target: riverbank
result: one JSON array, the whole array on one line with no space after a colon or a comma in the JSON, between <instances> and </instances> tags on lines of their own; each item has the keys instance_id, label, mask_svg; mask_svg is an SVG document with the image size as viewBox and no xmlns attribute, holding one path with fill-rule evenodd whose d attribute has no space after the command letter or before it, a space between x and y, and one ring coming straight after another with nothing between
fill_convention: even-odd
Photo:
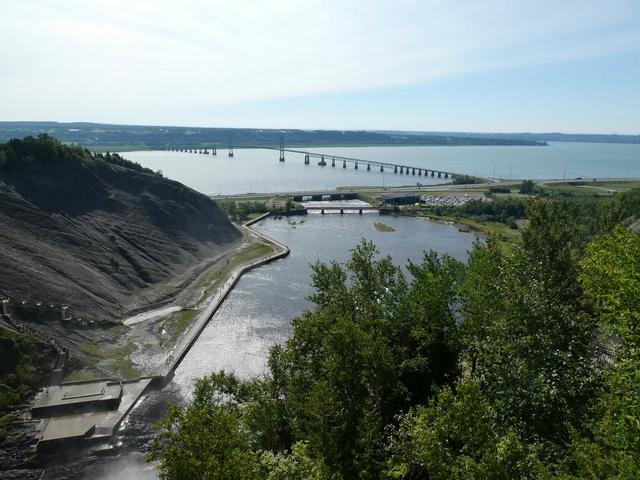
<instances>
[{"instance_id":1,"label":"riverbank","mask_svg":"<svg viewBox=\"0 0 640 480\"><path fill-rule=\"evenodd\" d=\"M237 257L234 262L228 263L224 272L216 278L217 289L207 290L207 296L200 303L201 309L174 348L168 355L163 365L160 369L164 384L170 381L176 369L179 365L206 326L242 276L253 269L289 255L290 251L287 246L270 238L265 235L250 228L255 223L267 217L269 212L241 226L247 231L248 235L254 235L271 247L267 253L264 249L256 249L259 253L256 259L251 256Z\"/></svg>"}]
</instances>

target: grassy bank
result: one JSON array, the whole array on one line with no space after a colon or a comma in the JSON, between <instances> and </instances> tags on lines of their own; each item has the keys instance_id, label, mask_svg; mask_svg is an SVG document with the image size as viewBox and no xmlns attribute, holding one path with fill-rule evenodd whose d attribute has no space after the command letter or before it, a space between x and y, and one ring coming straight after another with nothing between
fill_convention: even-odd
<instances>
[{"instance_id":1,"label":"grassy bank","mask_svg":"<svg viewBox=\"0 0 640 480\"><path fill-rule=\"evenodd\" d=\"M169 316L159 327L160 331L164 330L167 333L164 336L163 344L173 344L187 329L191 325L197 314L199 306L208 298L221 286L235 268L254 261L269 255L273 252L273 246L257 238L253 238L239 250L228 258L224 263L212 269L197 283L196 288L200 289L201 293L197 301L188 308Z\"/></svg>"}]
</instances>

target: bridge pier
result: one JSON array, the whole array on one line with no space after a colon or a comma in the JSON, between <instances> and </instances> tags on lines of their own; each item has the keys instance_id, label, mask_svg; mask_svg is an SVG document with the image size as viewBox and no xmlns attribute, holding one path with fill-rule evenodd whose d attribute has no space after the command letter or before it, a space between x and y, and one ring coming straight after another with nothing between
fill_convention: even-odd
<instances>
[{"instance_id":1,"label":"bridge pier","mask_svg":"<svg viewBox=\"0 0 640 480\"><path fill-rule=\"evenodd\" d=\"M212 149L212 155L215 155L213 156L217 155L217 149L218 148L214 147Z\"/></svg>"},{"instance_id":2,"label":"bridge pier","mask_svg":"<svg viewBox=\"0 0 640 480\"><path fill-rule=\"evenodd\" d=\"M384 167L382 164L380 167L380 172L384 172Z\"/></svg>"},{"instance_id":3,"label":"bridge pier","mask_svg":"<svg viewBox=\"0 0 640 480\"><path fill-rule=\"evenodd\" d=\"M422 174L422 169L418 169L418 175L421 176Z\"/></svg>"},{"instance_id":4,"label":"bridge pier","mask_svg":"<svg viewBox=\"0 0 640 480\"><path fill-rule=\"evenodd\" d=\"M362 215L363 213L363 211L361 207L359 210L359 215Z\"/></svg>"},{"instance_id":5,"label":"bridge pier","mask_svg":"<svg viewBox=\"0 0 640 480\"><path fill-rule=\"evenodd\" d=\"M343 160L343 168L346 168L346 160Z\"/></svg>"},{"instance_id":6,"label":"bridge pier","mask_svg":"<svg viewBox=\"0 0 640 480\"><path fill-rule=\"evenodd\" d=\"M449 174L445 172L444 176L446 177L444 178L448 178L449 176Z\"/></svg>"},{"instance_id":7,"label":"bridge pier","mask_svg":"<svg viewBox=\"0 0 640 480\"><path fill-rule=\"evenodd\" d=\"M441 173L443 172L438 172L438 176L437 174L438 178L441 178Z\"/></svg>"},{"instance_id":8,"label":"bridge pier","mask_svg":"<svg viewBox=\"0 0 640 480\"><path fill-rule=\"evenodd\" d=\"M402 165L400 168L400 174L403 174L404 172L404 168Z\"/></svg>"},{"instance_id":9,"label":"bridge pier","mask_svg":"<svg viewBox=\"0 0 640 480\"><path fill-rule=\"evenodd\" d=\"M325 211L323 207L321 210L321 214L325 214Z\"/></svg>"},{"instance_id":10,"label":"bridge pier","mask_svg":"<svg viewBox=\"0 0 640 480\"><path fill-rule=\"evenodd\" d=\"M367 166L367 171L370 171L371 170L371 166L369 163Z\"/></svg>"},{"instance_id":11,"label":"bridge pier","mask_svg":"<svg viewBox=\"0 0 640 480\"><path fill-rule=\"evenodd\" d=\"M319 166L324 166L322 167L326 166L326 162L324 156L324 154L321 158L321 161L319 162L318 163Z\"/></svg>"},{"instance_id":12,"label":"bridge pier","mask_svg":"<svg viewBox=\"0 0 640 480\"><path fill-rule=\"evenodd\" d=\"M434 177L435 172L432 170L431 173L431 177Z\"/></svg>"},{"instance_id":13,"label":"bridge pier","mask_svg":"<svg viewBox=\"0 0 640 480\"><path fill-rule=\"evenodd\" d=\"M394 167L394 173L398 174L396 173L398 173L398 169L397 165L395 166Z\"/></svg>"},{"instance_id":14,"label":"bridge pier","mask_svg":"<svg viewBox=\"0 0 640 480\"><path fill-rule=\"evenodd\" d=\"M355 170L358 170L358 163L356 160L355 164L355 168L354 166Z\"/></svg>"},{"instance_id":15,"label":"bridge pier","mask_svg":"<svg viewBox=\"0 0 640 480\"><path fill-rule=\"evenodd\" d=\"M304 160L304 164L307 165L309 165L310 161L309 160L309 155L307 154L305 154Z\"/></svg>"},{"instance_id":16,"label":"bridge pier","mask_svg":"<svg viewBox=\"0 0 640 480\"><path fill-rule=\"evenodd\" d=\"M335 158L332 158L332 162L331 166L334 167L335 167Z\"/></svg>"},{"instance_id":17,"label":"bridge pier","mask_svg":"<svg viewBox=\"0 0 640 480\"><path fill-rule=\"evenodd\" d=\"M340 214L343 215L344 214L344 210L342 207L340 210Z\"/></svg>"},{"instance_id":18,"label":"bridge pier","mask_svg":"<svg viewBox=\"0 0 640 480\"><path fill-rule=\"evenodd\" d=\"M415 168L412 168L412 175L415 175Z\"/></svg>"},{"instance_id":19,"label":"bridge pier","mask_svg":"<svg viewBox=\"0 0 640 480\"><path fill-rule=\"evenodd\" d=\"M281 134L280 141L280 149L279 162L285 162L284 145L284 138Z\"/></svg>"}]
</instances>

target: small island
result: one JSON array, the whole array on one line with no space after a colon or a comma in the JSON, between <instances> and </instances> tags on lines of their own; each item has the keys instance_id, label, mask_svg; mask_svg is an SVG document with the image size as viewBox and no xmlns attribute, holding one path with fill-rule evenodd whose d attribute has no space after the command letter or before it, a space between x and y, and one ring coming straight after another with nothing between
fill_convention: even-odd
<instances>
[{"instance_id":1,"label":"small island","mask_svg":"<svg viewBox=\"0 0 640 480\"><path fill-rule=\"evenodd\" d=\"M374 226L377 231L382 232L394 232L395 230L392 226L382 223L378 222L374 222Z\"/></svg>"}]
</instances>

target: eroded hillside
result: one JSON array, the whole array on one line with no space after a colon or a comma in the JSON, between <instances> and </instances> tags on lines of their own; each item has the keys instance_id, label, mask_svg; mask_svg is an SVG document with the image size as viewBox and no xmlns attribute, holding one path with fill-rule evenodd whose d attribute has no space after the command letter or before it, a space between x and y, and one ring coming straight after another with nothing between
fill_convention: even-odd
<instances>
[{"instance_id":1,"label":"eroded hillside","mask_svg":"<svg viewBox=\"0 0 640 480\"><path fill-rule=\"evenodd\" d=\"M115 319L151 304L158 304L175 294L181 283L197 274L199 267L229 249L241 236L213 201L192 189L116 157L92 157L86 150L61 145L53 139L44 137L13 140L0 146L0 295L33 302L68 304L73 314L99 320Z\"/></svg>"}]
</instances>

